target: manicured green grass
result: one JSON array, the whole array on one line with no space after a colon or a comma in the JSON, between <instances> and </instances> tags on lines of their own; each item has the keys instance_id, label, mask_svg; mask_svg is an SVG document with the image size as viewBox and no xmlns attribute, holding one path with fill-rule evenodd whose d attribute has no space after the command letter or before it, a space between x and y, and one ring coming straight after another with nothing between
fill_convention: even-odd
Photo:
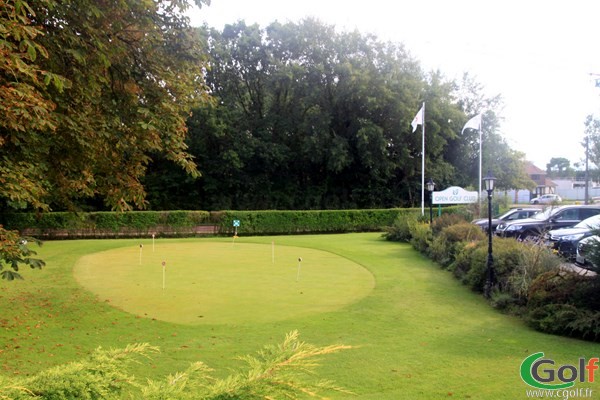
<instances>
[{"instance_id":1,"label":"manicured green grass","mask_svg":"<svg viewBox=\"0 0 600 400\"><path fill-rule=\"evenodd\" d=\"M228 243L205 241L164 243L151 247L131 246L92 254L82 257L76 264L74 271L78 282L114 306L136 315L175 323L190 324L253 324L301 317L336 310L367 295L374 286L374 279L368 270L346 258L320 250L270 244Z\"/></svg>"},{"instance_id":2,"label":"manicured green grass","mask_svg":"<svg viewBox=\"0 0 600 400\"><path fill-rule=\"evenodd\" d=\"M0 373L7 376L32 373L46 367L83 357L96 347L120 347L132 342L148 342L161 348L161 353L135 369L137 377L159 377L183 369L192 361L201 360L224 375L241 363L234 357L256 351L264 344L280 342L286 332L298 329L303 340L319 345L342 343L356 348L323 358L319 374L356 393L354 398L367 399L511 399L526 398L526 387L519 377L519 365L526 356L541 350L558 364L576 364L578 357L597 357L600 353L600 344L547 335L533 331L516 318L500 314L491 308L481 297L460 284L448 273L416 253L410 246L383 241L378 233L341 235L238 238L234 246L256 244L267 248L267 265L271 262L270 245L274 239L278 247L291 246L290 265L285 267L289 281L296 282L297 257L303 257L300 283L310 275L308 249L322 250L351 260L345 267L359 271L368 270L369 274L360 273L355 279L368 281L369 289L336 306L267 320L257 311L255 321L242 311L238 322L229 315L226 324L202 318L203 322L174 323L143 315L142 310L126 312L126 302L115 308L113 296L90 292L78 283L72 271L81 279L78 262L84 255L106 251L132 251L132 263L139 268L139 240L48 242L38 252L48 263L43 271L25 271L25 282L0 282ZM160 246L173 243L178 245L213 243L232 246L230 239L193 239L160 241ZM150 262L151 239L144 243L142 263ZM600 388L577 383L577 388L592 387L597 397ZM230 282L239 270L224 278ZM174 303L172 314L181 313ZM167 269L176 262L167 260ZM332 398L348 398L334 393ZM315 301L327 300L323 295Z\"/></svg>"}]
</instances>

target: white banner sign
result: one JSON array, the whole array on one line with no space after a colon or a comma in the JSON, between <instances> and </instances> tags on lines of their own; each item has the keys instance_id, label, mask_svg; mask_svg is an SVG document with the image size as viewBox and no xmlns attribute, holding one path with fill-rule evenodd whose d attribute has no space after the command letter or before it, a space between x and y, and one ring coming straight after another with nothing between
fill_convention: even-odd
<instances>
[{"instance_id":1,"label":"white banner sign","mask_svg":"<svg viewBox=\"0 0 600 400\"><path fill-rule=\"evenodd\" d=\"M432 194L432 204L463 204L474 203L478 201L478 194L476 191L470 192L460 187L453 186L448 188L443 191L438 192L434 191Z\"/></svg>"}]
</instances>

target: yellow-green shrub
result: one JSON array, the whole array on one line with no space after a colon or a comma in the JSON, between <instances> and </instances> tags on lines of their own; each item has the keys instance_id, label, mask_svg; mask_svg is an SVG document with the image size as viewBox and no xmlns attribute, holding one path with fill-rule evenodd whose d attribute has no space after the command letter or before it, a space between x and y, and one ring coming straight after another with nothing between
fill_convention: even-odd
<instances>
[{"instance_id":1,"label":"yellow-green shrub","mask_svg":"<svg viewBox=\"0 0 600 400\"><path fill-rule=\"evenodd\" d=\"M433 239L430 248L430 257L444 267L451 265L455 258L456 253L467 243L476 242L484 239L485 235L480 228L463 220L457 224L446 226L440 231L438 235L433 234Z\"/></svg>"}]
</instances>

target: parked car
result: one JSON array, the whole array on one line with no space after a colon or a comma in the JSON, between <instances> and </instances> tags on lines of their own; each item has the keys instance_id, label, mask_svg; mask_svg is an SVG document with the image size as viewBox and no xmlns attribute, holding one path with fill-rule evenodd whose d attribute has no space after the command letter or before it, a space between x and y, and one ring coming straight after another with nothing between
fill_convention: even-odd
<instances>
[{"instance_id":1,"label":"parked car","mask_svg":"<svg viewBox=\"0 0 600 400\"><path fill-rule=\"evenodd\" d=\"M560 255L570 260L576 259L577 249L577 245L580 240L595 234L600 227L600 214L598 214L582 221L570 228L561 228L548 231L544 237L546 244L554 250Z\"/></svg>"},{"instance_id":2,"label":"parked car","mask_svg":"<svg viewBox=\"0 0 600 400\"><path fill-rule=\"evenodd\" d=\"M494 217L491 222L491 226L493 231L495 231L497 227L501 222L512 221L516 220L521 219L529 218L541 211L541 208L529 207L525 208L515 208L511 209L503 214L499 216ZM490 219L486 218L472 220L472 223L478 226L487 233L489 226L489 220Z\"/></svg>"},{"instance_id":3,"label":"parked car","mask_svg":"<svg viewBox=\"0 0 600 400\"><path fill-rule=\"evenodd\" d=\"M554 229L569 227L573 226L585 219L595 215L600 214L600 205L564 205L566 206L548 207L543 211L530 218L508 222L501 222L496 229L496 233L500 236L507 237L513 237L521 240L530 239L538 239L547 231Z\"/></svg>"},{"instance_id":4,"label":"parked car","mask_svg":"<svg viewBox=\"0 0 600 400\"><path fill-rule=\"evenodd\" d=\"M590 236L579 241L577 246L576 263L584 267L588 268L593 265L590 259L590 254L594 247L600 245L600 236L593 235L595 236Z\"/></svg>"},{"instance_id":5,"label":"parked car","mask_svg":"<svg viewBox=\"0 0 600 400\"><path fill-rule=\"evenodd\" d=\"M559 195L555 194L546 194L539 196L532 199L530 201L531 204L557 204L562 202L562 198Z\"/></svg>"}]
</instances>

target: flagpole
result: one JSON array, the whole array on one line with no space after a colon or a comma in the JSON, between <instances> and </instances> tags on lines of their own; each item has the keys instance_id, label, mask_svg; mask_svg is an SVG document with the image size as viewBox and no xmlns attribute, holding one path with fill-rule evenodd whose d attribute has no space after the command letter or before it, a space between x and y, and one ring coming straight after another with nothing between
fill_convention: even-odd
<instances>
[{"instance_id":1,"label":"flagpole","mask_svg":"<svg viewBox=\"0 0 600 400\"><path fill-rule=\"evenodd\" d=\"M482 117L482 113L480 113L468 120L461 132L461 136L466 129L477 129L479 132L479 179L478 186L479 192L478 190L479 209L481 212L482 176Z\"/></svg>"},{"instance_id":2,"label":"flagpole","mask_svg":"<svg viewBox=\"0 0 600 400\"><path fill-rule=\"evenodd\" d=\"M482 140L481 121L481 117L479 120L479 195L478 193L479 204L480 216L481 214L481 207L482 179Z\"/></svg>"},{"instance_id":3,"label":"flagpole","mask_svg":"<svg viewBox=\"0 0 600 400\"><path fill-rule=\"evenodd\" d=\"M425 181L425 177L424 173L425 169L425 102L423 102L422 111L423 109L422 120L422 168L421 191L421 201L422 217L424 214L424 201Z\"/></svg>"}]
</instances>

